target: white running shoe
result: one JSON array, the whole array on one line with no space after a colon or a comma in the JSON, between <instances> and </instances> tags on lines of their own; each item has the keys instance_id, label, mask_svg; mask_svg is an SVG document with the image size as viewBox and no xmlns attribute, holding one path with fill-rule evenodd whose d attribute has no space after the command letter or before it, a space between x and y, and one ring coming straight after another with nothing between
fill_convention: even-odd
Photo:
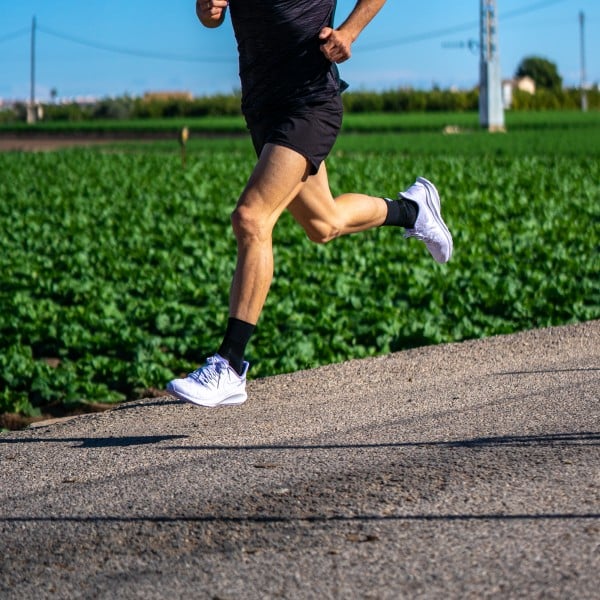
<instances>
[{"instance_id":1,"label":"white running shoe","mask_svg":"<svg viewBox=\"0 0 600 600\"><path fill-rule=\"evenodd\" d=\"M453 241L450 232L442 219L439 194L434 184L422 177L418 177L415 183L408 190L399 193L399 197L411 200L417 203L419 210L414 228L405 230L404 238L414 237L424 242L429 252L438 263L446 263L451 258L453 250Z\"/></svg>"},{"instance_id":2,"label":"white running shoe","mask_svg":"<svg viewBox=\"0 0 600 600\"><path fill-rule=\"evenodd\" d=\"M237 405L244 403L247 398L246 387L246 376L249 365L248 361L243 363L243 372L240 376L230 365L228 361L216 353L214 356L209 357L204 365L188 375L186 378L173 380L167 384L167 391L183 400L200 406L211 407Z\"/></svg>"}]
</instances>

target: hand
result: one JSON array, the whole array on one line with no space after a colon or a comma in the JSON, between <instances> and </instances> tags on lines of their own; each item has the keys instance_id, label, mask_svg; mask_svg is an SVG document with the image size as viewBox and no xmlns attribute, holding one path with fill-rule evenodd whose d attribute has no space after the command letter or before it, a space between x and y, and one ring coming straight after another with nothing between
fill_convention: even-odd
<instances>
[{"instance_id":1,"label":"hand","mask_svg":"<svg viewBox=\"0 0 600 600\"><path fill-rule=\"evenodd\" d=\"M218 27L223 21L225 16L225 12L228 5L228 0L196 0L196 12L199 19L205 27Z\"/></svg>"},{"instance_id":2,"label":"hand","mask_svg":"<svg viewBox=\"0 0 600 600\"><path fill-rule=\"evenodd\" d=\"M350 35L346 33L342 30L326 27L321 30L319 37L321 44L321 50L330 62L340 63L346 61L351 57L351 45L353 41Z\"/></svg>"}]
</instances>

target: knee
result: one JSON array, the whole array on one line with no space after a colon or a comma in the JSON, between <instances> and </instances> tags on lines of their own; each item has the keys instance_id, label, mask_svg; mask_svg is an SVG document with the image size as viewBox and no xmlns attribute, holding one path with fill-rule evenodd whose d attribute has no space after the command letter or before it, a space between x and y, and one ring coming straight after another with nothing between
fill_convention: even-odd
<instances>
[{"instance_id":1,"label":"knee","mask_svg":"<svg viewBox=\"0 0 600 600\"><path fill-rule=\"evenodd\" d=\"M259 212L243 204L239 204L231 214L231 223L234 234L237 240L246 240L261 239L270 234L267 230L264 219Z\"/></svg>"},{"instance_id":2,"label":"knee","mask_svg":"<svg viewBox=\"0 0 600 600\"><path fill-rule=\"evenodd\" d=\"M304 227L306 233L308 237L313 243L324 244L340 236L341 229L334 224L323 221L319 221L317 222L311 222Z\"/></svg>"}]
</instances>

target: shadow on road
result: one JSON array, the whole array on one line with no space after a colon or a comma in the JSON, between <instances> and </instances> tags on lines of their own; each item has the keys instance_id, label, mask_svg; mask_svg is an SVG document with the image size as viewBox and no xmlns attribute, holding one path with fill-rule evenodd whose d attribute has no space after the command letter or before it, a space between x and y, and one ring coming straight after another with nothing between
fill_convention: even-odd
<instances>
[{"instance_id":1,"label":"shadow on road","mask_svg":"<svg viewBox=\"0 0 600 600\"><path fill-rule=\"evenodd\" d=\"M433 447L464 448L523 446L568 446L577 445L596 446L600 445L600 432L576 432L537 435L486 437L459 440L420 442L341 443L329 444L290 444L272 445L268 444L252 445L229 445L215 444L184 446L167 446L160 449L205 451L214 450L236 451L243 450L311 450L352 449L403 448ZM79 448L125 447L152 444L181 439L188 439L188 435L165 435L161 436L92 437L52 438L11 438L10 436L0 437L0 444L57 443L77 443Z\"/></svg>"}]
</instances>

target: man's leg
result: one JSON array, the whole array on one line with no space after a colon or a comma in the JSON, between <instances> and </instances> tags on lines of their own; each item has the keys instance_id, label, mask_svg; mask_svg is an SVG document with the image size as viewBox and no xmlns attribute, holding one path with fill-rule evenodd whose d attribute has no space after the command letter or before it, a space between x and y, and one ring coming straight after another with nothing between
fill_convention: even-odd
<instances>
[{"instance_id":1,"label":"man's leg","mask_svg":"<svg viewBox=\"0 0 600 600\"><path fill-rule=\"evenodd\" d=\"M293 201L289 206L289 210L295 219L305 230L311 240L320 243L324 243L342 235L363 231L383 225L388 214L388 202L380 197L374 197L357 193L349 193L341 195L334 199L330 190L325 163L321 163L319 170L316 174L308 178Z\"/></svg>"},{"instance_id":2,"label":"man's leg","mask_svg":"<svg viewBox=\"0 0 600 600\"><path fill-rule=\"evenodd\" d=\"M245 348L252 335L267 296L273 273L272 230L282 212L296 194L307 175L308 166L305 158L286 147L268 144L264 149L232 215L232 224L237 242L237 263L230 291L229 316L226 332L217 353L228 361L230 366L240 375L245 367L244 358Z\"/></svg>"},{"instance_id":3,"label":"man's leg","mask_svg":"<svg viewBox=\"0 0 600 600\"><path fill-rule=\"evenodd\" d=\"M383 225L400 225L407 228L407 234L422 240L439 263L448 260L452 251L452 239L439 213L439 195L431 183L421 178L395 201L356 193L344 194L334 199L330 191L324 162L315 175L308 176L308 161L301 155L285 147L269 144L264 149L232 216L232 223L238 246L238 258L230 295L230 316L226 334L218 353L207 360L207 364L185 378L170 382L167 389L182 399L205 406L240 404L246 400L245 381L248 364L243 361L243 352L264 305L273 275L272 231L283 210L288 209L313 241L323 243L342 235L362 231Z\"/></svg>"},{"instance_id":4,"label":"man's leg","mask_svg":"<svg viewBox=\"0 0 600 600\"><path fill-rule=\"evenodd\" d=\"M245 382L248 363L243 360L243 353L264 305L273 275L272 231L281 214L298 194L308 176L309 168L307 159L298 153L286 147L268 144L264 148L258 161L232 215L232 225L237 241L237 263L230 292L229 320L225 335L217 354L207 359L207 363L184 378L171 381L167 386L167 390L184 400L203 406L219 406L241 404L246 400Z\"/></svg>"},{"instance_id":5,"label":"man's leg","mask_svg":"<svg viewBox=\"0 0 600 600\"><path fill-rule=\"evenodd\" d=\"M445 263L450 259L453 249L452 237L442 218L439 195L434 185L424 178L418 177L416 182L405 191L398 194L398 200L392 200L355 193L343 194L334 199L330 191L324 162L317 173L307 180L290 206L290 212L306 231L311 240L324 243L342 235L366 230L378 226L400 226L405 228L405 237L414 237L424 242L429 252L438 263Z\"/></svg>"},{"instance_id":6,"label":"man's leg","mask_svg":"<svg viewBox=\"0 0 600 600\"><path fill-rule=\"evenodd\" d=\"M258 321L271 283L273 272L272 230L281 214L298 194L308 178L308 162L303 156L286 147L267 144L262 151L260 158L244 190L232 215L232 224L237 243L237 263L231 287L229 310L230 317L254 324Z\"/></svg>"}]
</instances>

